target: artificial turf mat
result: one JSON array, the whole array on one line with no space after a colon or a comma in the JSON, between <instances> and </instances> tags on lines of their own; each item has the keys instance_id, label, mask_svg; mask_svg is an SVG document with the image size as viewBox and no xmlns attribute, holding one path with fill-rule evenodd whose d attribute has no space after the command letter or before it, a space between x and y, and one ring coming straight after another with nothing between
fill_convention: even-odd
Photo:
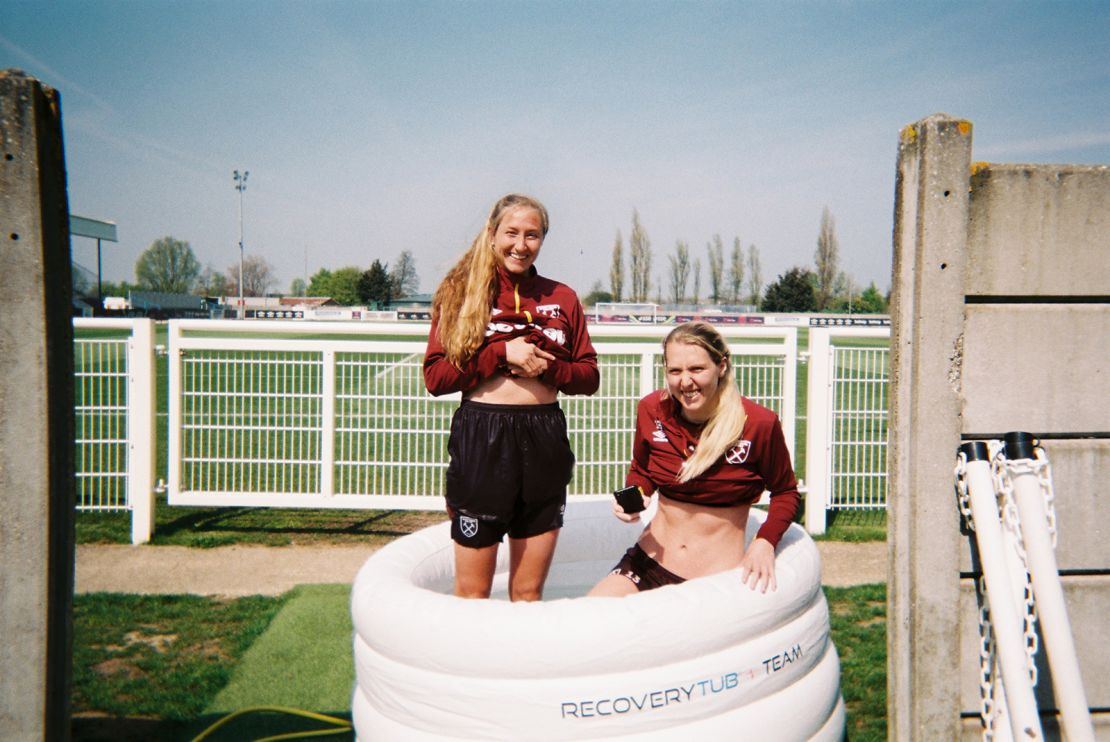
<instances>
[{"instance_id":1,"label":"artificial turf mat","mask_svg":"<svg viewBox=\"0 0 1110 742\"><path fill-rule=\"evenodd\" d=\"M330 714L349 715L354 678L352 651L352 626L350 616L350 585L299 585L284 606L273 619L268 629L247 650L227 686L220 691L206 710L206 714L222 714L252 706L282 706Z\"/></svg>"}]
</instances>

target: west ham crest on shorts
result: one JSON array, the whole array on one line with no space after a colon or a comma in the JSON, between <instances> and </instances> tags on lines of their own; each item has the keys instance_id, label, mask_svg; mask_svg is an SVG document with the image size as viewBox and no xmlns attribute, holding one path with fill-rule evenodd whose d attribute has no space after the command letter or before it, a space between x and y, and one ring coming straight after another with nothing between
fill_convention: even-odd
<instances>
[{"instance_id":1,"label":"west ham crest on shorts","mask_svg":"<svg viewBox=\"0 0 1110 742\"><path fill-rule=\"evenodd\" d=\"M750 451L751 441L745 440L741 440L734 446L727 451L725 455L726 461L731 464L741 464L746 462Z\"/></svg>"},{"instance_id":2,"label":"west ham crest on shorts","mask_svg":"<svg viewBox=\"0 0 1110 742\"><path fill-rule=\"evenodd\" d=\"M460 531L465 538L472 538L477 534L478 528L478 520L475 518L470 516L462 515L459 520Z\"/></svg>"}]
</instances>

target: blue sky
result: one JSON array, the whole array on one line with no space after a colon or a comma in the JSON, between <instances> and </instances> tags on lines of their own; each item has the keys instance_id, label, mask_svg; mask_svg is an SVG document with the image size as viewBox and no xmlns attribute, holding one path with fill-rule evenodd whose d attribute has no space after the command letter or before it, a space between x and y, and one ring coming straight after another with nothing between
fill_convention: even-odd
<instances>
[{"instance_id":1,"label":"blue sky","mask_svg":"<svg viewBox=\"0 0 1110 742\"><path fill-rule=\"evenodd\" d=\"M117 222L121 242L104 247L104 278L133 280L135 260L152 241L167 234L190 242L201 263L223 272L238 261L238 202L231 171L251 171L244 196L246 253L262 255L274 268L279 290L320 268L367 267L376 258L391 263L403 249L414 254L422 291L430 292L476 233L494 199L511 190L532 193L548 205L553 224L537 267L585 294L598 279L607 286L611 251L618 229L626 245L635 208L652 242L656 278L666 284L667 256L682 239L703 262L702 296L708 293L705 247L714 234L759 248L765 283L794 265L811 266L823 207L834 216L843 267L860 284L890 285L892 215L898 132L905 125L939 111L972 121L974 160L1110 164L1110 4L1094 2L625 2L371 2L270 0L249 2L31 2L0 0L0 68L19 68L61 91L71 212ZM74 238L75 259L95 270L95 241Z\"/></svg>"}]
</instances>

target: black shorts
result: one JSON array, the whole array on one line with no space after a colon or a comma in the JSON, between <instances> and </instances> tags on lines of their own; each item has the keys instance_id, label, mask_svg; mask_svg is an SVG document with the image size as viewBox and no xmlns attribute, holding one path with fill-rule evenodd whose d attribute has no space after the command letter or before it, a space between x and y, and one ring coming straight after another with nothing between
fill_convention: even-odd
<instances>
[{"instance_id":1,"label":"black shorts","mask_svg":"<svg viewBox=\"0 0 1110 742\"><path fill-rule=\"evenodd\" d=\"M658 588L663 586L684 583L685 579L665 569L655 560L648 555L637 543L627 550L622 558L610 573L618 574L630 580L641 591Z\"/></svg>"},{"instance_id":2,"label":"black shorts","mask_svg":"<svg viewBox=\"0 0 1110 742\"><path fill-rule=\"evenodd\" d=\"M506 533L512 538L526 538L560 528L563 524L567 485L571 479L575 458L569 444L565 416L557 403L541 405L500 405L464 401L454 413L448 445L450 460L446 476L446 498L452 523L451 538L461 545L478 548L498 543Z\"/></svg>"}]
</instances>

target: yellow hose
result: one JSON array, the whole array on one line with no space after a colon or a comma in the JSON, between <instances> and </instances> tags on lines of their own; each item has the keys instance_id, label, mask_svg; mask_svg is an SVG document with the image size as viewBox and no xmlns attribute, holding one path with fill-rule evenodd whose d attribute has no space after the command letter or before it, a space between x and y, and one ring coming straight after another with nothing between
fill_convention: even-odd
<instances>
[{"instance_id":1,"label":"yellow hose","mask_svg":"<svg viewBox=\"0 0 1110 742\"><path fill-rule=\"evenodd\" d=\"M192 742L200 742L217 730L237 717L254 712L265 712L280 713L298 716L335 725L333 728L296 732L261 738L253 742L275 742L279 740L286 740L331 735L352 731L352 724L344 719L304 710L279 706L252 706L235 711L218 720L193 739Z\"/></svg>"}]
</instances>

